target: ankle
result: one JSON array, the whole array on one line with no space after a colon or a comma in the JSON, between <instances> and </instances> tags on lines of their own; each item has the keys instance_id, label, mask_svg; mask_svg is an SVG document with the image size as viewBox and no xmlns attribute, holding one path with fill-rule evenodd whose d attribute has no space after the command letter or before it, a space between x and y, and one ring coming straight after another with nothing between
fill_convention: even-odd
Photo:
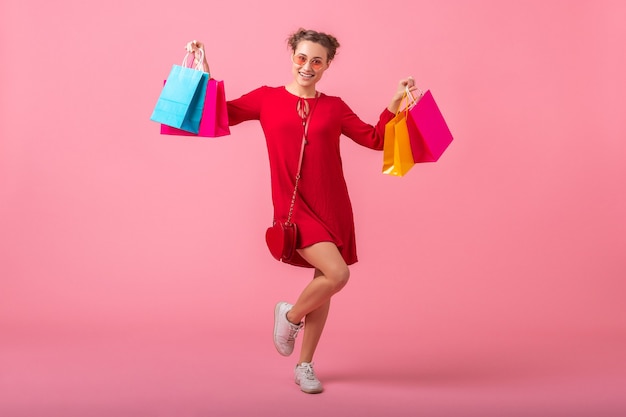
<instances>
[{"instance_id":1,"label":"ankle","mask_svg":"<svg viewBox=\"0 0 626 417\"><path fill-rule=\"evenodd\" d=\"M301 323L300 319L299 321L293 320L294 317L291 310L286 313L286 315L287 321L295 326L299 326Z\"/></svg>"}]
</instances>

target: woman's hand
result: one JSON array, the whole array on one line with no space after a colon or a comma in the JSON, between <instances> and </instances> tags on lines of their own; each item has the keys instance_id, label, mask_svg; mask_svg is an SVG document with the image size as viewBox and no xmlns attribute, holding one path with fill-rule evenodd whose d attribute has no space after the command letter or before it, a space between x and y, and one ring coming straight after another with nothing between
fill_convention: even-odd
<instances>
[{"instance_id":1,"label":"woman's hand","mask_svg":"<svg viewBox=\"0 0 626 417\"><path fill-rule=\"evenodd\" d=\"M204 50L204 44L196 40L192 40L186 44L185 48L188 53L193 54L194 58L194 67L198 65L202 59L203 70L208 73L210 73L208 62L206 58L206 54Z\"/></svg>"},{"instance_id":2,"label":"woman's hand","mask_svg":"<svg viewBox=\"0 0 626 417\"><path fill-rule=\"evenodd\" d=\"M406 93L407 87L410 92L417 90L413 77L409 76L408 78L400 80L398 84L398 87L395 93L389 106L388 105L388 110L393 113L397 112Z\"/></svg>"}]
</instances>

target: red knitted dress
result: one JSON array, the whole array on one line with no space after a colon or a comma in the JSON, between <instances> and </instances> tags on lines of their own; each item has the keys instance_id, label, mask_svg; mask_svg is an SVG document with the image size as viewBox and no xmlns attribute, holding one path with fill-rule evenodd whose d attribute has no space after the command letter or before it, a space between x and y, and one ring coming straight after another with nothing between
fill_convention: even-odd
<instances>
[{"instance_id":1,"label":"red knitted dress","mask_svg":"<svg viewBox=\"0 0 626 417\"><path fill-rule=\"evenodd\" d=\"M339 141L342 134L362 145L377 150L382 150L385 124L395 116L386 108L382 113L375 127L360 120L340 97L328 96L322 93L314 106L316 98L308 99L312 112L309 124L308 141L305 151L298 191L292 221L297 224L299 233L297 247L302 248L319 242L328 241L335 243L348 265L357 262L355 235L352 208L343 172ZM286 220L294 188L303 132L302 120L297 111L298 97L288 92L285 87L270 87L264 86L227 103L229 124L235 125L247 120L259 120L266 138L271 174L271 185L275 219Z\"/></svg>"}]
</instances>

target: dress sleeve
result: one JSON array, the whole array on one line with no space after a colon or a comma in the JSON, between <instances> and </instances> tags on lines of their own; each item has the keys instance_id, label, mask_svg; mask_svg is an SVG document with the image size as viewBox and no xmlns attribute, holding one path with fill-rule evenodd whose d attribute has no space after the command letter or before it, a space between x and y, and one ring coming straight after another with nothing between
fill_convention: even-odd
<instances>
[{"instance_id":1,"label":"dress sleeve","mask_svg":"<svg viewBox=\"0 0 626 417\"><path fill-rule=\"evenodd\" d=\"M342 133L360 145L377 150L383 150L385 126L395 115L386 108L382 112L379 117L377 124L373 126L364 122L342 101Z\"/></svg>"},{"instance_id":2,"label":"dress sleeve","mask_svg":"<svg viewBox=\"0 0 626 417\"><path fill-rule=\"evenodd\" d=\"M227 101L227 105L229 124L231 126L236 125L242 122L250 120L259 120L263 99L267 90L266 87L261 87L246 94L235 100Z\"/></svg>"}]
</instances>

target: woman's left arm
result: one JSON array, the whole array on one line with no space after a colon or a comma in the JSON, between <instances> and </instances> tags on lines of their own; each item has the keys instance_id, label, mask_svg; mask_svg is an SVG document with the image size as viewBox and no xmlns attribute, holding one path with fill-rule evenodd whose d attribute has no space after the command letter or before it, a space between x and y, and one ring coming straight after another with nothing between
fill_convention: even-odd
<instances>
[{"instance_id":1,"label":"woman's left arm","mask_svg":"<svg viewBox=\"0 0 626 417\"><path fill-rule=\"evenodd\" d=\"M405 94L407 87L411 91L417 90L413 77L409 77L399 81L397 90L392 99L391 104L381 112L377 125L373 126L360 120L356 114L344 103L344 109L342 117L342 133L361 145L376 150L382 150L384 142L385 125L394 117L397 112Z\"/></svg>"}]
</instances>

